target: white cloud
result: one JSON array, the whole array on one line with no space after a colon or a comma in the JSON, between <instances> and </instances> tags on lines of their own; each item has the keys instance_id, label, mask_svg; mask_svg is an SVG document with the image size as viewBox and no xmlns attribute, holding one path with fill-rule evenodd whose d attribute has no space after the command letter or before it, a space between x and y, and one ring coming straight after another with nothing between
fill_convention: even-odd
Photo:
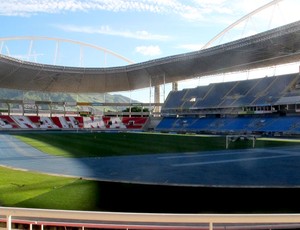
<instances>
[{"instance_id":1,"label":"white cloud","mask_svg":"<svg viewBox=\"0 0 300 230\"><path fill-rule=\"evenodd\" d=\"M225 28L243 16L272 0L187 0L183 1L175 0L0 0L0 15L15 15L28 16L41 13L58 13L78 11L90 11L94 10L118 12L122 11L137 12L148 12L158 14L171 14L190 21L206 21L208 25L220 24ZM299 15L298 11L300 4L300 0L283 0L275 6L275 11L271 6L268 10L256 15L244 24L236 25L233 30L240 31L242 37L250 31L256 31L256 33L269 29L268 25L275 27L289 22L299 20ZM80 32L94 34L102 34L145 40L167 41L172 38L166 35L156 34L145 31L134 31L122 30L105 26L98 27L67 25L58 25L57 27L66 31Z\"/></svg>"},{"instance_id":2,"label":"white cloud","mask_svg":"<svg viewBox=\"0 0 300 230\"><path fill-rule=\"evenodd\" d=\"M0 0L0 15L15 16L28 16L40 13L60 13L66 11L79 11L100 10L111 11L115 12L126 11L138 11L142 12L163 13L169 12L175 10L179 11L181 4L176 1L170 0L164 1L160 1L146 0L142 1L138 0L8 0Z\"/></svg>"},{"instance_id":3,"label":"white cloud","mask_svg":"<svg viewBox=\"0 0 300 230\"><path fill-rule=\"evenodd\" d=\"M0 0L0 15L15 16L28 16L43 13L60 13L70 11L84 11L99 10L117 12L131 11L156 13L161 14L169 14L178 15L183 18L191 20L201 20L205 19L204 15L214 12L225 13L231 13L230 8L227 7L225 3L231 2L228 0L190 0L186 1L170 0L92 0L8 0Z\"/></svg>"},{"instance_id":4,"label":"white cloud","mask_svg":"<svg viewBox=\"0 0 300 230\"><path fill-rule=\"evenodd\" d=\"M49 0L41 1L43 0L23 0L25 1L17 0L9 0L11 1L0 0L0 15L11 16L28 16L40 13L57 13L65 11L72 11L83 10L82 6L80 2L69 0L62 1L56 0L51 1Z\"/></svg>"},{"instance_id":5,"label":"white cloud","mask_svg":"<svg viewBox=\"0 0 300 230\"><path fill-rule=\"evenodd\" d=\"M161 54L162 53L159 46L139 46L135 48L135 52L139 53L145 56L157 56Z\"/></svg>"},{"instance_id":6,"label":"white cloud","mask_svg":"<svg viewBox=\"0 0 300 230\"><path fill-rule=\"evenodd\" d=\"M66 25L54 25L54 27L58 28L65 31L71 32L75 32L93 34L101 34L108 35L117 36L142 40L150 40L165 41L170 39L170 37L166 35L153 34L149 32L145 31L128 31L116 30L107 25L102 26L98 27L88 26Z\"/></svg>"},{"instance_id":7,"label":"white cloud","mask_svg":"<svg viewBox=\"0 0 300 230\"><path fill-rule=\"evenodd\" d=\"M179 16L179 18L185 19L191 21L207 21L220 23L224 24L224 18L229 18L229 21L234 21L263 5L271 1L272 0L188 0L184 1L174 0L0 0L0 15L13 16L29 16L42 13L48 13L55 14L67 12L90 11L95 11L128 12L147 12L157 14L162 14ZM277 5L283 8L285 17L290 17L290 11L294 18L298 16L299 0L286 0L278 3Z\"/></svg>"}]
</instances>

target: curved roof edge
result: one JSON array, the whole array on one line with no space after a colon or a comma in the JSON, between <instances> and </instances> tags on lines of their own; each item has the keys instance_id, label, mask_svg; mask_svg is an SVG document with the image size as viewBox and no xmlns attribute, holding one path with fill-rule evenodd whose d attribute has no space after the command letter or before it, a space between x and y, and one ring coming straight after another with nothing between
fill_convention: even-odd
<instances>
[{"instance_id":1,"label":"curved roof edge","mask_svg":"<svg viewBox=\"0 0 300 230\"><path fill-rule=\"evenodd\" d=\"M93 68L71 67L42 64L24 61L3 55L0 55L0 84L2 88L39 91L58 92L71 92L75 93L92 92L112 92L133 90L161 84L215 74L231 72L292 62L299 61L300 57L300 20L293 23L235 41L202 50L160 58L140 63L117 67Z\"/></svg>"}]
</instances>

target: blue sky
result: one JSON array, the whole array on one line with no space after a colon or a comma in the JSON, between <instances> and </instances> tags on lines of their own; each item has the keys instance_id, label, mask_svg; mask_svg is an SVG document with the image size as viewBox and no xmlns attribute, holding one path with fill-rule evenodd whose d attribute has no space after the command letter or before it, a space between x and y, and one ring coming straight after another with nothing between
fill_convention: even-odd
<instances>
[{"instance_id":1,"label":"blue sky","mask_svg":"<svg viewBox=\"0 0 300 230\"><path fill-rule=\"evenodd\" d=\"M244 16L261 6L272 1L269 0L140 0L0 0L0 19L1 23L0 38L22 36L38 36L67 39L95 45L112 51L136 63L177 54L198 50L221 31ZM98 67L124 65L129 64L114 56L97 51L87 48L82 48L77 44L71 44L59 43L51 41L28 41L8 41L0 42L1 53L21 58L26 58L30 61L45 62L62 65L72 65L94 66ZM300 0L282 0L275 5L255 15L236 26L212 45L215 45L247 36L300 19L298 11L300 7ZM71 64L67 62L73 60Z\"/></svg>"}]
</instances>

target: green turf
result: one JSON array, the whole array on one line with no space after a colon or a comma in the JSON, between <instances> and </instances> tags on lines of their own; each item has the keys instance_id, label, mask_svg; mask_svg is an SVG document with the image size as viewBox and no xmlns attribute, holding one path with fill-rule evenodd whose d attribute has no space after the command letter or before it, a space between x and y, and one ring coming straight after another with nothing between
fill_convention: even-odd
<instances>
[{"instance_id":1,"label":"green turf","mask_svg":"<svg viewBox=\"0 0 300 230\"><path fill-rule=\"evenodd\" d=\"M72 178L54 176L24 171L16 170L0 167L0 206L24 207L39 208L61 209L78 210L93 210L97 209L98 192L96 191L98 188L97 182Z\"/></svg>"},{"instance_id":2,"label":"green turf","mask_svg":"<svg viewBox=\"0 0 300 230\"><path fill-rule=\"evenodd\" d=\"M65 209L74 210L100 210L127 211L122 209L124 201L130 200L126 207L131 207L134 202L135 196L135 192L144 193L150 200L152 192L156 192L157 187L152 190L145 186L143 188L126 185L127 193L124 193L124 185L114 185L75 178L68 178L14 170L0 167L0 206L28 207L35 208ZM189 135L150 134L139 133L29 133L15 135L25 142L47 153L67 157L81 157L104 156L136 154L182 152L204 151L225 149L225 137L213 137ZM260 139L256 141L256 147L263 147L265 148L288 145L299 145L299 140L276 139ZM252 148L252 141L239 141L230 144L230 149L241 148ZM140 207L131 210L134 211L145 211L145 207L151 206L154 210L156 205L147 204L146 206L141 203ZM116 204L115 201L116 197L121 197ZM164 187L161 192L165 192ZM167 199L167 195L162 199Z\"/></svg>"},{"instance_id":3,"label":"green turf","mask_svg":"<svg viewBox=\"0 0 300 230\"><path fill-rule=\"evenodd\" d=\"M20 139L30 145L48 154L57 155L67 157L95 157L116 156L138 154L165 153L186 152L220 150L224 150L226 145L225 137L212 137L192 135L155 134L143 133L27 133L15 135ZM273 147L285 145L299 144L299 142L284 141L286 142L265 139L256 141L256 147ZM252 148L252 141L239 141L241 142L230 143L230 149L243 148Z\"/></svg>"},{"instance_id":4,"label":"green turf","mask_svg":"<svg viewBox=\"0 0 300 230\"><path fill-rule=\"evenodd\" d=\"M197 136L173 135L159 135L135 133L54 133L34 133L32 134L27 134L17 135L21 140L46 153L68 157L82 157L105 156L112 156L136 154L161 153L198 151L211 149L209 150L224 148L225 144L224 140L216 138L206 138L204 139Z\"/></svg>"},{"instance_id":5,"label":"green turf","mask_svg":"<svg viewBox=\"0 0 300 230\"><path fill-rule=\"evenodd\" d=\"M268 213L299 213L300 209L296 201L300 192L300 188L262 188L216 187L212 186L204 187L175 186L122 183L100 182L84 180L76 178L65 178L15 170L0 167L0 206L54 209L73 210L99 211L157 213ZM212 199L214 202L207 202L207 199ZM276 202L274 202L274 197L277 197Z\"/></svg>"}]
</instances>

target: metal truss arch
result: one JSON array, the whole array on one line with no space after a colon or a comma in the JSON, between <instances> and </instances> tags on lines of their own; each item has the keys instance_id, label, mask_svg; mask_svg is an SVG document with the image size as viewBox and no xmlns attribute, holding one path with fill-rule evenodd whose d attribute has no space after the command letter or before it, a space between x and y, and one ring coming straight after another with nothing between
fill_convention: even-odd
<instances>
[{"instance_id":1,"label":"metal truss arch","mask_svg":"<svg viewBox=\"0 0 300 230\"><path fill-rule=\"evenodd\" d=\"M102 52L107 53L115 57L124 61L129 64L134 64L134 61L131 60L113 51L96 45L83 42L70 39L61 38L44 36L14 36L12 37L4 37L0 38L0 42L16 40L26 40L31 41L30 47L31 45L32 47L32 41L39 40L43 40L54 41L58 43L60 42L76 44L77 45L88 47Z\"/></svg>"},{"instance_id":2,"label":"metal truss arch","mask_svg":"<svg viewBox=\"0 0 300 230\"><path fill-rule=\"evenodd\" d=\"M244 16L227 27L215 36L204 45L201 49L205 49L207 48L214 42L225 34L230 30L239 24L248 19L254 15L272 6L277 4L284 0L272 0L272 1L256 9Z\"/></svg>"}]
</instances>

